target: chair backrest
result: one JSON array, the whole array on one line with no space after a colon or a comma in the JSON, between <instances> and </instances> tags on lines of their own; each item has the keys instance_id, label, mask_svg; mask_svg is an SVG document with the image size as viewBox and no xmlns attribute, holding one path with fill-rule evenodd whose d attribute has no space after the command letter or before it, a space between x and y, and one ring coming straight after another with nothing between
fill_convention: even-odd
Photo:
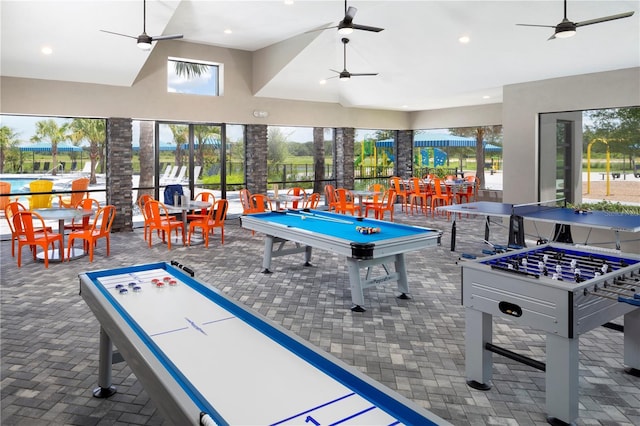
<instances>
[{"instance_id":1,"label":"chair backrest","mask_svg":"<svg viewBox=\"0 0 640 426\"><path fill-rule=\"evenodd\" d=\"M31 195L29 206L30 209L41 208L47 208L51 207L51 194L40 194L36 195ZM53 188L53 181L41 179L29 182L30 192L35 193L42 192L51 193Z\"/></svg>"},{"instance_id":2,"label":"chair backrest","mask_svg":"<svg viewBox=\"0 0 640 426\"><path fill-rule=\"evenodd\" d=\"M150 199L144 206L148 220L153 224L160 227L162 220L162 216L167 214L167 209L163 204L156 200Z\"/></svg>"},{"instance_id":3,"label":"chair backrest","mask_svg":"<svg viewBox=\"0 0 640 426\"><path fill-rule=\"evenodd\" d=\"M353 193L349 190L344 188L339 188L335 190L335 195L336 201L340 206L344 206L349 203L353 203L354 199Z\"/></svg>"},{"instance_id":4,"label":"chair backrest","mask_svg":"<svg viewBox=\"0 0 640 426\"><path fill-rule=\"evenodd\" d=\"M433 180L433 186L434 192L436 196L441 196L443 195L442 188L442 181L439 179L441 178L434 177Z\"/></svg>"},{"instance_id":5,"label":"chair backrest","mask_svg":"<svg viewBox=\"0 0 640 426\"><path fill-rule=\"evenodd\" d=\"M381 205L384 210L390 210L394 209L394 205L396 196L395 189L391 188L386 191L385 192L382 197Z\"/></svg>"},{"instance_id":6,"label":"chair backrest","mask_svg":"<svg viewBox=\"0 0 640 426\"><path fill-rule=\"evenodd\" d=\"M11 231L13 235L17 231L14 225L13 218L18 212L27 210L25 206L18 202L14 201L7 204L4 209L5 213L5 217L8 222Z\"/></svg>"},{"instance_id":7,"label":"chair backrest","mask_svg":"<svg viewBox=\"0 0 640 426\"><path fill-rule=\"evenodd\" d=\"M251 211L252 207L251 198L251 194L249 190L247 189L241 189L240 192L240 198L241 204L243 208L243 213L247 213Z\"/></svg>"},{"instance_id":8,"label":"chair backrest","mask_svg":"<svg viewBox=\"0 0 640 426\"><path fill-rule=\"evenodd\" d=\"M228 207L228 201L225 199L220 199L215 202L214 209L215 210L214 223L216 225L222 224L226 218Z\"/></svg>"},{"instance_id":9,"label":"chair backrest","mask_svg":"<svg viewBox=\"0 0 640 426\"><path fill-rule=\"evenodd\" d=\"M96 233L99 235L105 235L111 232L111 228L116 214L115 206L111 205L107 205L102 208L100 208L96 214L91 228L91 232L95 234Z\"/></svg>"},{"instance_id":10,"label":"chair backrest","mask_svg":"<svg viewBox=\"0 0 640 426\"><path fill-rule=\"evenodd\" d=\"M171 164L167 164L167 165L162 176L161 175L161 179L165 179L169 177L170 176L173 169L173 167Z\"/></svg>"},{"instance_id":11,"label":"chair backrest","mask_svg":"<svg viewBox=\"0 0 640 426\"><path fill-rule=\"evenodd\" d=\"M199 201L207 202L212 204L212 206L216 203L215 196L213 193L205 191L195 194L194 201L198 200ZM200 214L202 214L206 215L210 210L209 208L203 208L200 210Z\"/></svg>"},{"instance_id":12,"label":"chair backrest","mask_svg":"<svg viewBox=\"0 0 640 426\"><path fill-rule=\"evenodd\" d=\"M199 178L201 171L202 167L200 166L194 166L193 173L193 177L195 183Z\"/></svg>"},{"instance_id":13,"label":"chair backrest","mask_svg":"<svg viewBox=\"0 0 640 426\"><path fill-rule=\"evenodd\" d=\"M378 203L380 200L382 195L385 193L386 189L384 185L379 183L374 183L368 187L368 190L371 191L379 193L380 194L374 194L371 198L370 200L374 203Z\"/></svg>"},{"instance_id":14,"label":"chair backrest","mask_svg":"<svg viewBox=\"0 0 640 426\"><path fill-rule=\"evenodd\" d=\"M46 238L47 234L44 220L38 213L26 210L24 211L18 211L13 217L14 227L22 239L28 242L35 242L35 229L41 228L39 230Z\"/></svg>"},{"instance_id":15,"label":"chair backrest","mask_svg":"<svg viewBox=\"0 0 640 426\"><path fill-rule=\"evenodd\" d=\"M411 187L411 192L414 194L420 194L421 192L421 183L420 179L416 177L412 177L411 179L410 177Z\"/></svg>"},{"instance_id":16,"label":"chair backrest","mask_svg":"<svg viewBox=\"0 0 640 426\"><path fill-rule=\"evenodd\" d=\"M9 182L0 182L0 193L9 194L11 191L11 183ZM0 209L4 210L7 205L8 205L10 201L10 197L7 195L3 195L1 196L0 197Z\"/></svg>"},{"instance_id":17,"label":"chair backrest","mask_svg":"<svg viewBox=\"0 0 640 426\"><path fill-rule=\"evenodd\" d=\"M288 188L287 195L292 196L300 196L304 197L303 200L296 201L292 201L291 203L293 208L298 208L298 205L303 205L306 201L307 195L306 190L300 187L293 187L289 189Z\"/></svg>"},{"instance_id":18,"label":"chair backrest","mask_svg":"<svg viewBox=\"0 0 640 426\"><path fill-rule=\"evenodd\" d=\"M401 182L400 177L395 176L390 178L391 185L396 193L399 194L403 194L407 192L403 190Z\"/></svg>"},{"instance_id":19,"label":"chair backrest","mask_svg":"<svg viewBox=\"0 0 640 426\"><path fill-rule=\"evenodd\" d=\"M328 184L324 186L325 195L325 199L327 204L330 205L336 201L335 198L335 188L332 184Z\"/></svg>"},{"instance_id":20,"label":"chair backrest","mask_svg":"<svg viewBox=\"0 0 640 426\"><path fill-rule=\"evenodd\" d=\"M180 170L176 178L175 179L176 182L179 182L183 180L185 176L187 170L187 166L182 166L181 165Z\"/></svg>"},{"instance_id":21,"label":"chair backrest","mask_svg":"<svg viewBox=\"0 0 640 426\"><path fill-rule=\"evenodd\" d=\"M253 213L257 213L262 212L269 211L273 210L271 202L267 196L263 194L253 194L251 197L251 207L250 211Z\"/></svg>"},{"instance_id":22,"label":"chair backrest","mask_svg":"<svg viewBox=\"0 0 640 426\"><path fill-rule=\"evenodd\" d=\"M87 190L89 186L90 180L89 178L80 178L72 181L71 186L71 191L80 191ZM71 195L70 205L74 206L84 198L88 196L88 192L73 192Z\"/></svg>"},{"instance_id":23,"label":"chair backrest","mask_svg":"<svg viewBox=\"0 0 640 426\"><path fill-rule=\"evenodd\" d=\"M319 203L321 197L321 193L312 193L307 199L306 204L305 202L304 208L312 209L316 209Z\"/></svg>"},{"instance_id":24,"label":"chair backrest","mask_svg":"<svg viewBox=\"0 0 640 426\"><path fill-rule=\"evenodd\" d=\"M178 184L174 184L165 186L164 195L164 204L169 205L174 205L174 195L182 196L184 194L182 186Z\"/></svg>"}]
</instances>

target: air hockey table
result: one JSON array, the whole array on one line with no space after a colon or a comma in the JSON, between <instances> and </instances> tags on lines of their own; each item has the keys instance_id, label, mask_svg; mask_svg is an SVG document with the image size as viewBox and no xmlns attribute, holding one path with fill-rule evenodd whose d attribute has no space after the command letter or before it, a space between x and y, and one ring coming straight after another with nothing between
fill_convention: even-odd
<instances>
[{"instance_id":1,"label":"air hockey table","mask_svg":"<svg viewBox=\"0 0 640 426\"><path fill-rule=\"evenodd\" d=\"M80 275L80 293L100 324L100 349L98 387L94 392L95 397L109 397L116 392L111 376L112 349L114 344L167 420L174 424L213 425L291 425L295 424L322 425L347 423L354 425L433 425L449 423L303 340L281 327L229 298L217 290L194 279L193 271L175 262L146 264L107 270L87 272Z\"/></svg>"},{"instance_id":2,"label":"air hockey table","mask_svg":"<svg viewBox=\"0 0 640 426\"><path fill-rule=\"evenodd\" d=\"M241 216L242 227L265 234L265 242L263 262L264 273L270 273L272 258L305 252L305 265L309 267L313 247L333 252L346 258L348 267L353 306L352 310L360 312L365 311L363 289L396 280L400 298L409 298L409 293L404 253L435 246L440 242L442 232L438 230L401 224L379 220L344 215L323 211L303 209L297 210L277 211ZM383 265L383 274L373 276L373 268L377 265ZM395 266L395 272L391 272L388 266L392 262ZM286 246L287 241L295 243L295 247ZM366 233L368 229L376 232ZM361 277L361 270L365 271Z\"/></svg>"}]
</instances>

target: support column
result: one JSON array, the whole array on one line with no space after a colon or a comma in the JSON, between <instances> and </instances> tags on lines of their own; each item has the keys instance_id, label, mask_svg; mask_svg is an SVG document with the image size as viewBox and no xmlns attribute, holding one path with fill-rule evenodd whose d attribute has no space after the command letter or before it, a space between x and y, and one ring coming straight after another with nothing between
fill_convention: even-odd
<instances>
[{"instance_id":1,"label":"support column","mask_svg":"<svg viewBox=\"0 0 640 426\"><path fill-rule=\"evenodd\" d=\"M342 187L350 189L354 189L354 146L355 128L337 128L335 132L335 163L336 171L335 175L336 179L336 187Z\"/></svg>"},{"instance_id":2,"label":"support column","mask_svg":"<svg viewBox=\"0 0 640 426\"><path fill-rule=\"evenodd\" d=\"M403 178L408 178L413 176L413 142L414 134L413 130L401 130L396 132L396 157L395 166L396 176L399 176Z\"/></svg>"},{"instance_id":3,"label":"support column","mask_svg":"<svg viewBox=\"0 0 640 426\"><path fill-rule=\"evenodd\" d=\"M267 142L268 138L267 125L259 125L254 124L245 126L245 180L247 189L252 193L267 193Z\"/></svg>"},{"instance_id":4,"label":"support column","mask_svg":"<svg viewBox=\"0 0 640 426\"><path fill-rule=\"evenodd\" d=\"M106 135L106 196L107 204L114 205L116 209L116 215L112 227L113 232L133 231L132 210L133 205L132 186L133 167L132 162L132 120L128 118L108 118L107 122Z\"/></svg>"}]
</instances>

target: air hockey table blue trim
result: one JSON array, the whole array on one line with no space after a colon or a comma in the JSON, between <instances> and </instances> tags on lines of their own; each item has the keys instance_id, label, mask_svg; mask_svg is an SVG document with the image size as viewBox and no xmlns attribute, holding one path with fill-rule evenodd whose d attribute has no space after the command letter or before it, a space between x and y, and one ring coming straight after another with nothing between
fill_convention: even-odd
<instances>
[{"instance_id":1,"label":"air hockey table blue trim","mask_svg":"<svg viewBox=\"0 0 640 426\"><path fill-rule=\"evenodd\" d=\"M229 299L216 289L207 287L173 266L165 262L150 264L138 265L113 269L88 272L84 273L110 304L122 317L140 339L151 351L174 379L202 412L208 413L217 424L226 425L228 424L202 395L191 384L143 330L117 302L104 286L96 282L97 278L125 273L144 271L151 269L165 269L178 276L186 284L196 291L225 309L237 317L344 385L384 411L395 417L404 424L438 425L437 424L403 404L372 384L348 371L324 355L311 348L307 343L259 317L245 308Z\"/></svg>"}]
</instances>

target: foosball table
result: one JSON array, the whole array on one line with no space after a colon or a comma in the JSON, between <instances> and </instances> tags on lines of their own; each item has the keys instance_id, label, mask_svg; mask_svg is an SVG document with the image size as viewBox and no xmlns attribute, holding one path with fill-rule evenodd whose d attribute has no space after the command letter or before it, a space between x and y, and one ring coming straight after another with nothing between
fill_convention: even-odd
<instances>
[{"instance_id":1,"label":"foosball table","mask_svg":"<svg viewBox=\"0 0 640 426\"><path fill-rule=\"evenodd\" d=\"M497 353L545 372L547 421L552 424L572 423L578 416L579 350L579 336L601 325L624 332L624 364L628 367L625 372L638 376L640 371L640 259L638 255L596 249L585 246L552 243L462 262L462 302L465 308L466 324L466 376L468 385L476 389L487 390L491 388L492 370L492 354ZM518 324L546 332L546 363L532 359L492 343L492 324L493 316L509 318ZM624 316L624 325L609 323L613 319Z\"/></svg>"}]
</instances>

